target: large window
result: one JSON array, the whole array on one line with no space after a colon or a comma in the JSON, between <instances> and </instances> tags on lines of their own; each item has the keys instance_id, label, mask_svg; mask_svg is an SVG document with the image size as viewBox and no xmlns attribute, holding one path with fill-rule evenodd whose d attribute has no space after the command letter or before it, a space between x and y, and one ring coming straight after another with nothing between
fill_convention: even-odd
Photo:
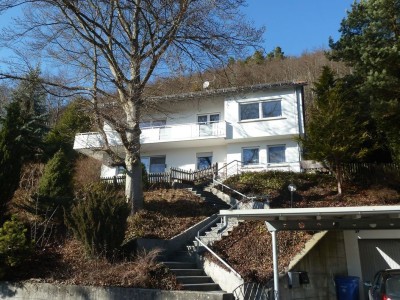
<instances>
[{"instance_id":1,"label":"large window","mask_svg":"<svg viewBox=\"0 0 400 300\"><path fill-rule=\"evenodd\" d=\"M255 148L244 148L242 151L242 160L244 165L248 165L257 164L259 163L259 148L253 147Z\"/></svg>"},{"instance_id":2,"label":"large window","mask_svg":"<svg viewBox=\"0 0 400 300\"><path fill-rule=\"evenodd\" d=\"M268 146L268 163L281 163L286 162L285 153L286 148L285 145L276 145L272 146Z\"/></svg>"},{"instance_id":3,"label":"large window","mask_svg":"<svg viewBox=\"0 0 400 300\"><path fill-rule=\"evenodd\" d=\"M143 157L142 156L141 161L145 166L148 173L161 173L165 172L166 164L165 165L166 157L164 156L150 156L152 157L146 156L148 157Z\"/></svg>"},{"instance_id":4,"label":"large window","mask_svg":"<svg viewBox=\"0 0 400 300\"><path fill-rule=\"evenodd\" d=\"M199 136L212 136L215 132L217 124L215 123L219 123L220 117L219 113L212 113L214 114L210 114L198 115L197 117Z\"/></svg>"},{"instance_id":5,"label":"large window","mask_svg":"<svg viewBox=\"0 0 400 300\"><path fill-rule=\"evenodd\" d=\"M267 101L251 103L240 103L240 121L245 120L260 119L278 117L282 116L281 100L276 100L272 101Z\"/></svg>"}]
</instances>

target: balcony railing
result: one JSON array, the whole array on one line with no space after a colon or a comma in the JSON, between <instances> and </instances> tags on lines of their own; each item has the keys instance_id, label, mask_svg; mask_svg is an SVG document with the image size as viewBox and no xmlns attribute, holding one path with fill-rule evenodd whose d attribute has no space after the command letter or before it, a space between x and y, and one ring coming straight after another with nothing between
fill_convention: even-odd
<instances>
[{"instance_id":1,"label":"balcony railing","mask_svg":"<svg viewBox=\"0 0 400 300\"><path fill-rule=\"evenodd\" d=\"M162 142L183 141L205 139L209 138L226 137L226 123L223 121L209 124L198 124L194 123L186 124L166 125L161 127L143 128L140 139L142 144L151 143ZM74 149L95 148L99 148L103 146L103 138L98 132L90 132L88 133L80 133L75 136ZM107 136L109 144L112 146L117 146L122 144L119 136L115 131L109 130L105 132Z\"/></svg>"}]
</instances>

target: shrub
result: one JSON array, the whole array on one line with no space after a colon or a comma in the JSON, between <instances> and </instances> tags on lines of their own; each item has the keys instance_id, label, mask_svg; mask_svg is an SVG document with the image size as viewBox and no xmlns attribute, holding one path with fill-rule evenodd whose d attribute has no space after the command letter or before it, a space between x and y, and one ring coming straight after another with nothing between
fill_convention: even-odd
<instances>
[{"instance_id":1,"label":"shrub","mask_svg":"<svg viewBox=\"0 0 400 300\"><path fill-rule=\"evenodd\" d=\"M41 196L45 196L53 198L71 196L71 183L72 179L71 174L71 166L66 156L62 150L59 150L48 162L45 167L44 173L39 182L39 193Z\"/></svg>"},{"instance_id":2,"label":"shrub","mask_svg":"<svg viewBox=\"0 0 400 300\"><path fill-rule=\"evenodd\" d=\"M11 220L5 222L0 229L0 278L4 277L4 272L11 268L15 267L21 264L24 260L28 258L31 252L32 248L32 244L26 236L26 232L27 230L22 223L15 218L15 216L12 216Z\"/></svg>"},{"instance_id":3,"label":"shrub","mask_svg":"<svg viewBox=\"0 0 400 300\"><path fill-rule=\"evenodd\" d=\"M67 224L74 234L83 244L88 254L92 256L98 255L110 257L114 254L114 250L118 249L124 238L125 231L127 222L127 218L130 212L129 206L125 201L125 197L111 187L104 184L97 184L90 187L82 193L82 198L77 200L76 204L72 208L70 216L67 216Z\"/></svg>"}]
</instances>

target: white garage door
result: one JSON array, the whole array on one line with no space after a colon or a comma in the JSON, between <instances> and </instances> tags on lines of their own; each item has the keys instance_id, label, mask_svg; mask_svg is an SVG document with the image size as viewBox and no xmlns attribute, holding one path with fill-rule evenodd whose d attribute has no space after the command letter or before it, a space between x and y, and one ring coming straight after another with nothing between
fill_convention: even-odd
<instances>
[{"instance_id":1,"label":"white garage door","mask_svg":"<svg viewBox=\"0 0 400 300\"><path fill-rule=\"evenodd\" d=\"M376 272L382 269L395 268L400 268L400 239L362 239L358 241L359 243L360 259L361 263L362 275L363 281L368 280L372 281L374 276Z\"/></svg>"}]
</instances>

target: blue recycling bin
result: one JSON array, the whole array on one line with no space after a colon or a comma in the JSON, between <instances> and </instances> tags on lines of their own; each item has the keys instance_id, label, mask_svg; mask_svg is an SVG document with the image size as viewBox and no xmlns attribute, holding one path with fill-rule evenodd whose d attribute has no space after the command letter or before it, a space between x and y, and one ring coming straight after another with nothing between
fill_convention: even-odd
<instances>
[{"instance_id":1,"label":"blue recycling bin","mask_svg":"<svg viewBox=\"0 0 400 300\"><path fill-rule=\"evenodd\" d=\"M335 278L335 282L337 299L340 300L359 300L359 277L353 276L336 276Z\"/></svg>"}]
</instances>

